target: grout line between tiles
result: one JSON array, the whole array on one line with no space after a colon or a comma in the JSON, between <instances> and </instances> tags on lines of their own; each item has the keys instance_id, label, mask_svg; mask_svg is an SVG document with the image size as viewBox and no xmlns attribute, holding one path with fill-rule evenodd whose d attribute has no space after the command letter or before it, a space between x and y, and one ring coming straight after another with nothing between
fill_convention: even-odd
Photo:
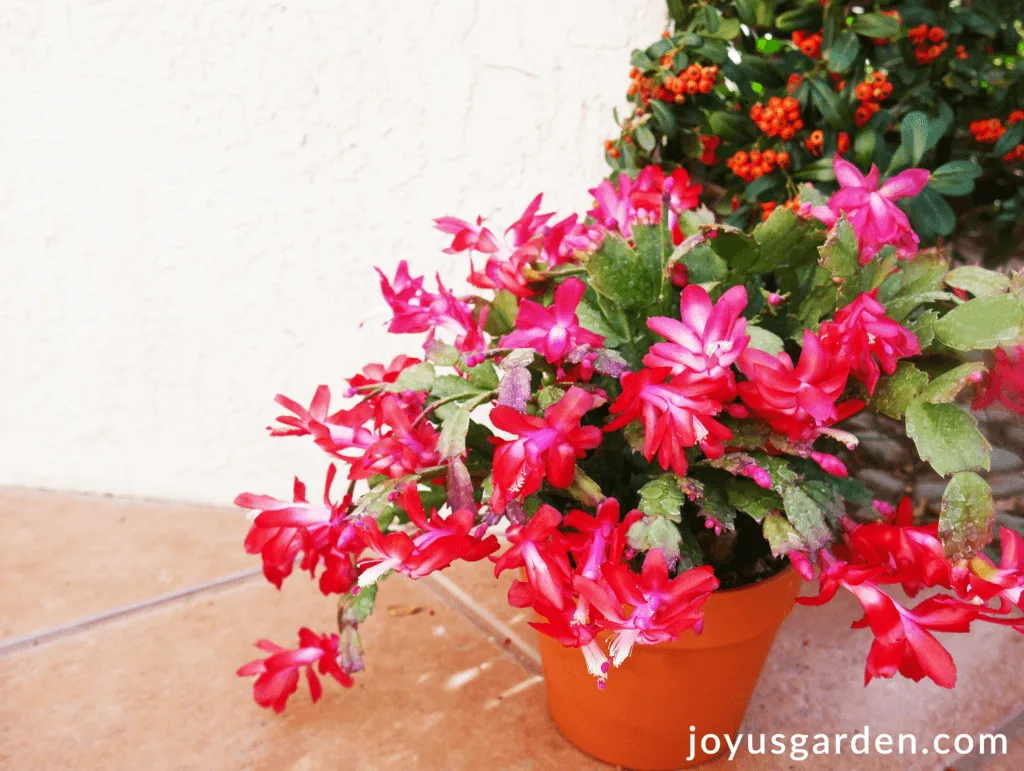
<instances>
[{"instance_id":1,"label":"grout line between tiles","mask_svg":"<svg viewBox=\"0 0 1024 771\"><path fill-rule=\"evenodd\" d=\"M483 632L489 637L509 641L502 647L512 656L530 673L536 675L542 674L541 658L538 651L517 632L495 616L449 578L436 572L425 578L423 582L451 608Z\"/></svg>"},{"instance_id":2,"label":"grout line between tiles","mask_svg":"<svg viewBox=\"0 0 1024 771\"><path fill-rule=\"evenodd\" d=\"M1006 756L1001 755L993 756L981 755L975 751L966 755L962 755L953 760L945 760L934 771L983 771L992 761ZM977 733L994 734L1003 734L1006 738L1008 746L1016 739L1024 737L1024 709L1019 709L1015 713L1005 720L989 728L984 729Z\"/></svg>"},{"instance_id":3,"label":"grout line between tiles","mask_svg":"<svg viewBox=\"0 0 1024 771\"><path fill-rule=\"evenodd\" d=\"M260 568L253 568L190 587L150 598L146 600L85 617L60 625L46 628L27 634L0 640L0 659L28 649L70 637L97 626L116 620L133 615L208 591L223 588L244 582L263 573Z\"/></svg>"}]
</instances>

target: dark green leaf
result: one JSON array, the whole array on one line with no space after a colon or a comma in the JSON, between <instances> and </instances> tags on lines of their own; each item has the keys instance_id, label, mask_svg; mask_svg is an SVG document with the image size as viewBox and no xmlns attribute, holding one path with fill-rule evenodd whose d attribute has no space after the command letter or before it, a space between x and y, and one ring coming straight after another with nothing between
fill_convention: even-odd
<instances>
[{"instance_id":1,"label":"dark green leaf","mask_svg":"<svg viewBox=\"0 0 1024 771\"><path fill-rule=\"evenodd\" d=\"M654 134L646 124L637 127L634 133L637 142L642 149L649 153L655 149L657 142Z\"/></svg>"},{"instance_id":2,"label":"dark green leaf","mask_svg":"<svg viewBox=\"0 0 1024 771\"><path fill-rule=\"evenodd\" d=\"M907 148L909 154L910 162L915 166L919 164L927 147L929 122L927 116L922 112L909 112L903 119L900 126L902 146Z\"/></svg>"},{"instance_id":3,"label":"dark green leaf","mask_svg":"<svg viewBox=\"0 0 1024 771\"><path fill-rule=\"evenodd\" d=\"M756 128L755 124L745 115L720 111L715 111L708 114L707 119L712 134L721 137L724 141L742 143L752 138Z\"/></svg>"},{"instance_id":4,"label":"dark green leaf","mask_svg":"<svg viewBox=\"0 0 1024 771\"><path fill-rule=\"evenodd\" d=\"M1024 140L1024 121L1020 121L1009 126L1005 132L993 146L992 155L1001 157L1007 153Z\"/></svg>"},{"instance_id":5,"label":"dark green leaf","mask_svg":"<svg viewBox=\"0 0 1024 771\"><path fill-rule=\"evenodd\" d=\"M899 35L900 25L896 19L879 13L865 13L853 17L849 28L857 34L872 38L891 39Z\"/></svg>"},{"instance_id":6,"label":"dark green leaf","mask_svg":"<svg viewBox=\"0 0 1024 771\"><path fill-rule=\"evenodd\" d=\"M844 30L837 35L828 53L828 67L830 71L837 73L844 73L848 72L859 52L860 45L857 37L851 30Z\"/></svg>"},{"instance_id":7,"label":"dark green leaf","mask_svg":"<svg viewBox=\"0 0 1024 771\"><path fill-rule=\"evenodd\" d=\"M835 176L833 166L833 161L831 157L819 159L804 165L793 174L794 178L816 182L831 182L835 181Z\"/></svg>"},{"instance_id":8,"label":"dark green leaf","mask_svg":"<svg viewBox=\"0 0 1024 771\"><path fill-rule=\"evenodd\" d=\"M943 195L950 196L966 195L973 192L975 185L974 180L982 174L982 169L977 163L971 160L953 160L942 165L933 171L929 178L928 187Z\"/></svg>"},{"instance_id":9,"label":"dark green leaf","mask_svg":"<svg viewBox=\"0 0 1024 771\"><path fill-rule=\"evenodd\" d=\"M934 190L926 187L923 191L911 200L910 207L919 231L925 236L936 235L950 235L956 227L956 215L948 203Z\"/></svg>"},{"instance_id":10,"label":"dark green leaf","mask_svg":"<svg viewBox=\"0 0 1024 771\"><path fill-rule=\"evenodd\" d=\"M674 136L676 132L676 122L674 114L672 110L665 102L658 100L652 100L649 105L652 113L652 118L656 128L662 134L670 138Z\"/></svg>"}]
</instances>

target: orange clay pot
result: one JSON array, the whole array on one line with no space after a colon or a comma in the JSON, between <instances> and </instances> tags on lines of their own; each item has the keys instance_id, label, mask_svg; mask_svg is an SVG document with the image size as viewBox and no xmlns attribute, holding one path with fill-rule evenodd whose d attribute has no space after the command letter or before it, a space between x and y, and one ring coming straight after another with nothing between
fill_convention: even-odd
<instances>
[{"instance_id":1,"label":"orange clay pot","mask_svg":"<svg viewBox=\"0 0 1024 771\"><path fill-rule=\"evenodd\" d=\"M700 750L702 736L715 733L721 741L721 752L728 750L724 735L736 735L778 629L793 608L802 580L790 566L782 572L755 585L713 593L704 605L705 617L702 635L686 632L678 641L651 646L637 645L621 667L610 671L606 687L602 692L586 669L582 652L565 647L545 634L538 635L551 716L563 735L582 751L602 761L640 771L655 771L688 768L713 758ZM695 736L695 752L691 758L691 736Z\"/></svg>"}]
</instances>

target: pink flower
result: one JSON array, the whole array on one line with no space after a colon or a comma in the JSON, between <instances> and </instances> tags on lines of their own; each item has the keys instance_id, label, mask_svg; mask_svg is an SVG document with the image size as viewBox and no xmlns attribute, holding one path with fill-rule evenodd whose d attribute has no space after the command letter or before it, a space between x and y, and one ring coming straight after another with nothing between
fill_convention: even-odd
<instances>
[{"instance_id":1,"label":"pink flower","mask_svg":"<svg viewBox=\"0 0 1024 771\"><path fill-rule=\"evenodd\" d=\"M862 293L852 302L836 312L834 321L822 323L818 336L826 351L851 365L851 373L865 384L869 393L873 395L881 370L890 375L895 372L898 359L920 354L920 343L914 334L888 317L884 307L877 300L877 288L868 293Z\"/></svg>"},{"instance_id":2,"label":"pink flower","mask_svg":"<svg viewBox=\"0 0 1024 771\"><path fill-rule=\"evenodd\" d=\"M505 289L520 297L529 297L537 293L529 284L527 272L538 259L545 258L550 266L573 261L572 248L587 232L586 228L577 224L575 218L569 218L551 227L545 225L553 215L549 213L537 214L543 196L536 195L519 219L505 231L504 239L500 239L482 225L483 220L478 217L476 227L455 217L445 217L435 220L438 229L455 236L451 246L444 250L447 254L465 251L487 254L487 259L483 271L473 270L469 282L475 286L491 289Z\"/></svg>"},{"instance_id":3,"label":"pink flower","mask_svg":"<svg viewBox=\"0 0 1024 771\"><path fill-rule=\"evenodd\" d=\"M376 408L385 395L384 389L389 385L394 383L402 372L412 366L423 363L420 359L403 355L398 355L386 366L375 363L368 364L359 373L347 379L351 389L345 396L353 396L359 393L365 394L364 400L369 402ZM400 395L402 399L410 407L418 409L422 407L426 399L426 392L407 392Z\"/></svg>"},{"instance_id":4,"label":"pink flower","mask_svg":"<svg viewBox=\"0 0 1024 771\"><path fill-rule=\"evenodd\" d=\"M428 342L432 340L438 329L452 330L456 335L454 345L461 352L480 352L486 348L486 340L483 329L487 314L481 312L478 317L474 317L472 308L468 303L455 297L437 277L438 293L432 294L423 287L424 278L411 279L407 264L404 260L399 263L394 281L390 282L378 267L382 295L394 314L387 330L392 333L412 333L429 332Z\"/></svg>"},{"instance_id":5,"label":"pink flower","mask_svg":"<svg viewBox=\"0 0 1024 771\"><path fill-rule=\"evenodd\" d=\"M620 506L616 498L606 498L597 508L596 516L579 510L572 510L564 518L564 525L578 531L567 536L569 547L577 564L576 573L592 580L600 580L602 567L605 563L621 561L629 528L642 517L642 513L634 510L620 521ZM574 625L590 623L589 602L585 597L580 597L572 622Z\"/></svg>"},{"instance_id":6,"label":"pink flower","mask_svg":"<svg viewBox=\"0 0 1024 771\"><path fill-rule=\"evenodd\" d=\"M656 454L662 469L671 469L681 476L685 475L688 467L685 448L699 444L707 456L713 458L720 457L724 451L724 441L732 437L732 432L712 418L722 410L722 403L715 398L723 392L722 381L708 380L701 382L691 382L683 375L668 380L670 372L667 368L641 370L637 373L627 373L622 378L622 392L611 406L610 411L619 416L605 426L605 431L618 429L635 420L642 420L644 425L644 455L649 462Z\"/></svg>"},{"instance_id":7,"label":"pink flower","mask_svg":"<svg viewBox=\"0 0 1024 771\"><path fill-rule=\"evenodd\" d=\"M863 407L863 402L854 399L836 405L846 386L850 365L843 360L838 361L827 355L817 338L811 331L805 329L803 350L798 365L794 366L789 356L784 352L775 357L763 351L752 349L745 350L737 361L738 368L749 380L737 385L740 397L751 410L793 441L810 440L820 433L820 428L831 425L853 414Z\"/></svg>"},{"instance_id":8,"label":"pink flower","mask_svg":"<svg viewBox=\"0 0 1024 771\"><path fill-rule=\"evenodd\" d=\"M580 327L576 311L587 285L575 277L569 277L556 289L552 306L548 308L527 299L520 302L515 324L517 329L500 340L501 347L531 348L543 354L549 363L559 363L571 349L581 345L601 346L605 338Z\"/></svg>"},{"instance_id":9,"label":"pink flower","mask_svg":"<svg viewBox=\"0 0 1024 771\"><path fill-rule=\"evenodd\" d=\"M305 669L308 684L313 702L318 701L322 694L322 687L314 668L315 664L321 675L330 675L344 687L349 688L354 682L349 674L342 669L338 661L339 639L338 634L318 635L307 628L301 628L299 632L299 649L288 650L264 639L256 643L256 647L271 654L268 658L255 660L241 667L237 672L238 676L257 676L253 686L254 699L260 706L271 708L279 714L284 710L288 699L297 689L300 670Z\"/></svg>"},{"instance_id":10,"label":"pink flower","mask_svg":"<svg viewBox=\"0 0 1024 771\"><path fill-rule=\"evenodd\" d=\"M618 232L627 239L632 239L632 226L636 224L656 224L661 221L662 197L667 194L669 199L669 228L673 233L673 239L676 244L681 243L682 235L678 226L678 215L681 211L696 208L701 190L701 185L690 185L689 173L681 167L674 170L671 176L666 176L660 167L652 165L644 168L638 175L635 181L625 174L620 174L617 183L606 180L589 191L595 198L595 207L588 214L606 229Z\"/></svg>"},{"instance_id":11,"label":"pink flower","mask_svg":"<svg viewBox=\"0 0 1024 771\"><path fill-rule=\"evenodd\" d=\"M996 402L1019 415L1024 415L1024 346L1018 345L1005 348L997 348L994 352L994 364L982 384L978 388L971 408L976 410L985 408Z\"/></svg>"},{"instance_id":12,"label":"pink flower","mask_svg":"<svg viewBox=\"0 0 1024 771\"><path fill-rule=\"evenodd\" d=\"M383 427L392 429L366 447L364 455L357 459L345 458L352 464L349 475L349 479L365 479L380 473L392 478L399 478L422 468L436 465L440 459L437 447L439 433L429 421L413 422L397 396L389 393L380 403L380 414Z\"/></svg>"},{"instance_id":13,"label":"pink flower","mask_svg":"<svg viewBox=\"0 0 1024 771\"><path fill-rule=\"evenodd\" d=\"M710 566L693 568L680 574L674 579L669 579L667 562L659 548L647 552L639 577L625 564L604 564L601 582L577 575L573 585L603 616L596 624L615 633L609 650L614 665L619 667L630 654L635 644L654 644L676 640L688 628L700 632L703 621L702 604L719 585ZM633 606L630 611L624 611L623 605Z\"/></svg>"},{"instance_id":14,"label":"pink flower","mask_svg":"<svg viewBox=\"0 0 1024 771\"><path fill-rule=\"evenodd\" d=\"M570 573L565 539L558 528L563 519L557 510L544 503L525 525L510 525L505 534L511 545L503 554L495 559L495 578L505 570L525 567L528 583L549 604L557 610L564 608L567 601L566 594Z\"/></svg>"},{"instance_id":15,"label":"pink flower","mask_svg":"<svg viewBox=\"0 0 1024 771\"><path fill-rule=\"evenodd\" d=\"M861 264L866 264L886 245L891 244L896 247L897 257L908 260L917 253L919 240L905 215L894 202L902 198L915 196L922 191L929 179L929 172L924 169L908 169L889 179L879 188L879 171L873 164L866 178L852 163L844 160L837 154L832 161L835 175L841 187L829 200L827 206L815 206L810 213L831 228L839 218L840 214L845 214L857 237Z\"/></svg>"},{"instance_id":16,"label":"pink flower","mask_svg":"<svg viewBox=\"0 0 1024 771\"><path fill-rule=\"evenodd\" d=\"M651 317L647 322L649 328L669 341L652 345L642 362L651 368L668 367L674 375L683 375L692 382L711 381L723 381L728 392L733 392L735 378L730 368L750 342L746 332L746 320L740 317L747 303L746 289L742 285L729 288L713 306L708 292L700 285L690 284L683 289L680 301L680 320L667 317Z\"/></svg>"},{"instance_id":17,"label":"pink flower","mask_svg":"<svg viewBox=\"0 0 1024 771\"><path fill-rule=\"evenodd\" d=\"M491 422L499 429L517 435L516 440L492 439L496 447L493 465L493 491L490 507L501 514L509 500L521 500L537 491L545 477L551 485L557 488L566 488L572 483L575 472L575 459L601 444L601 430L595 426L581 426L580 422L584 414L594 406L594 397L582 388L572 387L558 402L547 409L542 417L526 415L506 406L497 406L490 413Z\"/></svg>"}]
</instances>

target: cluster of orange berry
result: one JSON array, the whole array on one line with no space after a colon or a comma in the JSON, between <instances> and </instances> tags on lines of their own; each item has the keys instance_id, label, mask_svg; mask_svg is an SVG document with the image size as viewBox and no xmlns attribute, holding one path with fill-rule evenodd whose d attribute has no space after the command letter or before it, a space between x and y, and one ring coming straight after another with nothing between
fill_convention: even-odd
<instances>
[{"instance_id":1,"label":"cluster of orange berry","mask_svg":"<svg viewBox=\"0 0 1024 771\"><path fill-rule=\"evenodd\" d=\"M778 136L785 141L792 140L797 131L803 130L804 125L800 112L800 104L794 97L788 96L784 98L771 97L766 106L756 102L750 109L750 117L766 135L773 137Z\"/></svg>"},{"instance_id":2,"label":"cluster of orange berry","mask_svg":"<svg viewBox=\"0 0 1024 771\"><path fill-rule=\"evenodd\" d=\"M772 172L777 168L788 168L790 163L789 153L784 151L777 152L771 148L763 151L754 150L750 152L738 151L730 157L726 164L729 169L743 180L750 182Z\"/></svg>"},{"instance_id":3,"label":"cluster of orange berry","mask_svg":"<svg viewBox=\"0 0 1024 771\"><path fill-rule=\"evenodd\" d=\"M770 201L758 204L762 210L761 217L762 221L766 221L779 205L774 201ZM789 209L795 213L798 213L801 205L798 196L786 200L782 205L783 207Z\"/></svg>"},{"instance_id":4,"label":"cluster of orange berry","mask_svg":"<svg viewBox=\"0 0 1024 771\"><path fill-rule=\"evenodd\" d=\"M791 94L794 93L801 84L803 80L802 74L794 73L788 76L786 88L787 93Z\"/></svg>"},{"instance_id":5,"label":"cluster of orange berry","mask_svg":"<svg viewBox=\"0 0 1024 771\"><path fill-rule=\"evenodd\" d=\"M648 104L654 93L654 83L652 78L644 75L642 71L635 67L629 72L631 82L626 94L631 97L639 95L642 104Z\"/></svg>"},{"instance_id":6,"label":"cluster of orange berry","mask_svg":"<svg viewBox=\"0 0 1024 771\"><path fill-rule=\"evenodd\" d=\"M714 65L703 67L694 62L674 76L670 75L663 78L662 84L663 88L672 93L672 101L679 103L685 101L685 95L708 94L713 90L718 74L718 67Z\"/></svg>"},{"instance_id":7,"label":"cluster of orange berry","mask_svg":"<svg viewBox=\"0 0 1024 771\"><path fill-rule=\"evenodd\" d=\"M958 45L955 50L955 54L956 58L963 60L968 59L968 54L966 49L964 45Z\"/></svg>"},{"instance_id":8,"label":"cluster of orange berry","mask_svg":"<svg viewBox=\"0 0 1024 771\"><path fill-rule=\"evenodd\" d=\"M792 37L792 43L804 54L814 59L820 59L823 36L821 31L812 33L808 33L804 31L798 30L793 32Z\"/></svg>"},{"instance_id":9,"label":"cluster of orange berry","mask_svg":"<svg viewBox=\"0 0 1024 771\"><path fill-rule=\"evenodd\" d=\"M604 144L605 151L608 156L615 159L619 158L621 154L620 150L616 147L613 140L606 140Z\"/></svg>"},{"instance_id":10,"label":"cluster of orange berry","mask_svg":"<svg viewBox=\"0 0 1024 771\"><path fill-rule=\"evenodd\" d=\"M854 119L857 126L862 127L870 120L872 116L880 110L880 104L892 94L893 88L885 73L876 70L870 77L856 86L855 95L860 104L855 112Z\"/></svg>"},{"instance_id":11,"label":"cluster of orange berry","mask_svg":"<svg viewBox=\"0 0 1024 771\"><path fill-rule=\"evenodd\" d=\"M915 60L920 64L928 64L934 61L948 48L948 44L945 40L945 30L936 26L930 27L923 23L908 31L908 37L915 47L914 52Z\"/></svg>"},{"instance_id":12,"label":"cluster of orange berry","mask_svg":"<svg viewBox=\"0 0 1024 771\"><path fill-rule=\"evenodd\" d=\"M1024 120L1024 110L1018 110L1011 111L1005 126L998 117L970 122L969 131L977 142L988 144L995 144L1007 130L1007 125L1011 125ZM1019 160L1024 160L1024 144L1019 144L1002 157L1004 161L1009 162Z\"/></svg>"}]
</instances>

